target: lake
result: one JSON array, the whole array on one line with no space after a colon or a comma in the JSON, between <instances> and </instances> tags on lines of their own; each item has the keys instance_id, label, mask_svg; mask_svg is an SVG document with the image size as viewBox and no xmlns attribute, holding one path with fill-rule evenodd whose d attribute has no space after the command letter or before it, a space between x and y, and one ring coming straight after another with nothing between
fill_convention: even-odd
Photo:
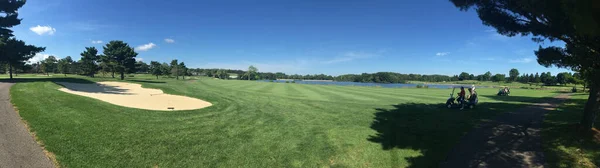
<instances>
[{"instance_id":1,"label":"lake","mask_svg":"<svg viewBox=\"0 0 600 168\"><path fill-rule=\"evenodd\" d=\"M408 84L396 83L392 84L380 83L370 83L350 82L328 81L322 81L308 80L310 81L295 80L296 85L297 84L306 84L325 85L329 85L350 86L359 86L374 87L395 88L415 88L419 85L423 85L423 84ZM457 86L471 87L471 85L449 84L424 84L430 87L431 88L445 89L450 88ZM291 83L291 80L272 80L274 82L281 83L285 83L286 81ZM264 82L271 82L271 80L259 80L259 81ZM478 86L477 87L484 88L486 87Z\"/></svg>"}]
</instances>

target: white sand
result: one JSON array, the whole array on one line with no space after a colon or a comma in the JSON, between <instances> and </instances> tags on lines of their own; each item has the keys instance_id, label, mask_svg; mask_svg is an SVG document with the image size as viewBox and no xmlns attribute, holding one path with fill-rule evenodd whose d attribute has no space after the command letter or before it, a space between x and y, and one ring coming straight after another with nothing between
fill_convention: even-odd
<instances>
[{"instance_id":1,"label":"white sand","mask_svg":"<svg viewBox=\"0 0 600 168\"><path fill-rule=\"evenodd\" d=\"M151 110L162 110L166 111L177 110L190 110L204 108L212 105L211 103L198 99L184 96L172 95L163 93L163 91L159 89L154 89L142 88L140 84L127 83L121 82L100 82L93 84L86 84L62 82L56 82L65 87L58 89L64 92L93 98L117 105L127 107ZM172 106L175 109L167 109Z\"/></svg>"}]
</instances>

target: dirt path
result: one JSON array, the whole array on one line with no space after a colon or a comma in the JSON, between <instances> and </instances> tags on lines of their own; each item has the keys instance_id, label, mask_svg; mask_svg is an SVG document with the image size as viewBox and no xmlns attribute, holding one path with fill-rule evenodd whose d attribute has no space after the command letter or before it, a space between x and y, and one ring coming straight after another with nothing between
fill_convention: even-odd
<instances>
[{"instance_id":1,"label":"dirt path","mask_svg":"<svg viewBox=\"0 0 600 168\"><path fill-rule=\"evenodd\" d=\"M0 83L0 168L8 167L6 168L31 167L41 168L48 167L53 167L52 163L44 154L41 148L34 140L25 127L17 113L14 110L10 100L9 90L12 85L11 83Z\"/></svg>"},{"instance_id":2,"label":"dirt path","mask_svg":"<svg viewBox=\"0 0 600 168\"><path fill-rule=\"evenodd\" d=\"M456 147L451 151L446 160L440 167L497 167L504 168L509 167L513 168L518 167L544 167L544 159L541 141L541 128L545 111L553 110L563 101L569 97L569 94L562 94L548 100L546 103L539 103L511 112L503 114L492 121L486 122L466 135Z\"/></svg>"}]
</instances>

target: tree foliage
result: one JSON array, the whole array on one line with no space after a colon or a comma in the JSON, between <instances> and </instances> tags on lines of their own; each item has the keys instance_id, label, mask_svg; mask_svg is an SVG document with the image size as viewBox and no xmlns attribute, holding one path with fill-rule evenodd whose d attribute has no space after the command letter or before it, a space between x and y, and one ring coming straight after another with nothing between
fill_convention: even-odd
<instances>
[{"instance_id":1,"label":"tree foliage","mask_svg":"<svg viewBox=\"0 0 600 168\"><path fill-rule=\"evenodd\" d=\"M149 66L149 70L151 74L156 76L157 80L159 76L163 74L163 69L161 63L160 63L156 61L151 61L150 65Z\"/></svg>"},{"instance_id":2,"label":"tree foliage","mask_svg":"<svg viewBox=\"0 0 600 168\"><path fill-rule=\"evenodd\" d=\"M104 51L103 52L104 54L110 62L114 63L114 71L120 73L120 79L123 80L126 72L133 72L135 69L135 58L137 54L132 47L131 47L126 43L122 41L116 40L111 41L103 47Z\"/></svg>"},{"instance_id":3,"label":"tree foliage","mask_svg":"<svg viewBox=\"0 0 600 168\"><path fill-rule=\"evenodd\" d=\"M59 60L57 68L58 68L58 72L59 72L65 75L69 73L71 69L71 66L73 62L72 58L69 56L68 56L64 58Z\"/></svg>"},{"instance_id":4,"label":"tree foliage","mask_svg":"<svg viewBox=\"0 0 600 168\"><path fill-rule=\"evenodd\" d=\"M510 70L509 73L509 78L511 82L516 81L517 81L517 79L519 75L519 71L516 69L514 68Z\"/></svg>"},{"instance_id":5,"label":"tree foliage","mask_svg":"<svg viewBox=\"0 0 600 168\"><path fill-rule=\"evenodd\" d=\"M600 110L600 1L594 0L450 0L461 10L475 9L483 24L496 28L497 32L503 35L510 36L520 35L525 36L532 36L533 41L541 43L547 40L564 42L565 47L552 46L544 47L540 46L535 52L538 63L546 67L555 66L561 68L569 68L580 73L583 78L592 84L589 97L584 110L584 114L581 121L583 128L591 129Z\"/></svg>"},{"instance_id":6,"label":"tree foliage","mask_svg":"<svg viewBox=\"0 0 600 168\"><path fill-rule=\"evenodd\" d=\"M0 62L3 63L8 64L9 66L10 79L12 79L12 72L15 67L16 66L24 64L28 60L30 59L37 53L44 51L46 49L43 47L37 47L32 45L28 45L24 42L20 40L13 38L9 38L7 39L3 38L0 44Z\"/></svg>"},{"instance_id":7,"label":"tree foliage","mask_svg":"<svg viewBox=\"0 0 600 168\"><path fill-rule=\"evenodd\" d=\"M81 71L84 75L87 75L93 77L96 72L98 67L96 62L99 58L98 54L97 56L98 50L94 47L86 47L84 52L80 53L81 57L79 63Z\"/></svg>"},{"instance_id":8,"label":"tree foliage","mask_svg":"<svg viewBox=\"0 0 600 168\"><path fill-rule=\"evenodd\" d=\"M0 38L6 39L13 36L13 31L9 29L14 26L18 25L21 23L21 19L18 18L18 9L25 5L26 1L27 0L0 0L0 13L3 13L3 15L0 15Z\"/></svg>"}]
</instances>

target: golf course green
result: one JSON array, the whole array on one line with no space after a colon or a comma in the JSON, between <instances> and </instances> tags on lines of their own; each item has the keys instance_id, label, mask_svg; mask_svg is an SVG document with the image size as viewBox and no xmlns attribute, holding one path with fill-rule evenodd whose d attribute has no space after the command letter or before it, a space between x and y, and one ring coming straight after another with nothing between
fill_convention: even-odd
<instances>
[{"instance_id":1,"label":"golf course green","mask_svg":"<svg viewBox=\"0 0 600 168\"><path fill-rule=\"evenodd\" d=\"M186 111L154 111L122 107L94 99L62 92L54 81L88 82L93 81L114 80L110 78L91 78L85 77L61 78L57 76L48 78L23 78L11 88L11 100L21 116L28 124L30 129L44 145L46 150L54 154L59 165L67 167L292 167L436 167L464 134L476 126L478 122L491 118L501 113L523 107L557 94L554 90L539 90L513 89L510 97L499 97L495 95L498 90L494 88L478 88L479 104L475 109L448 109L443 106L452 89L396 88L314 85L200 78L182 80L166 79L155 80L153 76L130 77L125 82L140 83L143 87L162 89L165 93L188 96L208 101L214 105L203 109Z\"/></svg>"}]
</instances>

